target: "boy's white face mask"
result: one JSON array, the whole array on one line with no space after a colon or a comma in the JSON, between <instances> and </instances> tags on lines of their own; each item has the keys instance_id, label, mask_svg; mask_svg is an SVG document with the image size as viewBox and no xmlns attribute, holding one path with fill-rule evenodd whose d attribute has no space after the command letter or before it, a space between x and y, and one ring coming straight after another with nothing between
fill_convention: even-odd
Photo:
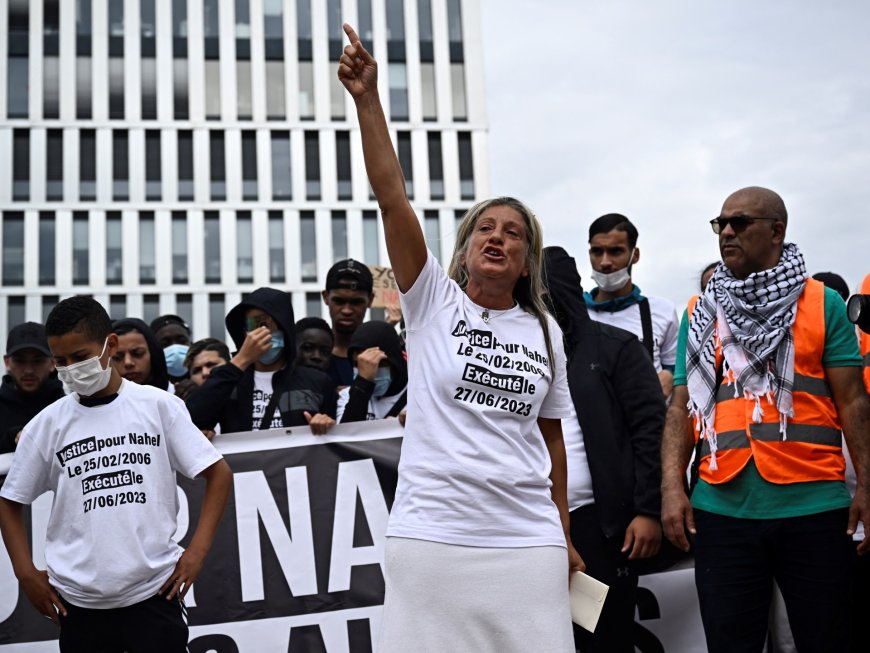
<instances>
[{"instance_id":1,"label":"boy's white face mask","mask_svg":"<svg viewBox=\"0 0 870 653\"><path fill-rule=\"evenodd\" d=\"M107 343L107 338L100 355L68 366L56 366L58 376L68 391L77 393L78 395L88 397L104 389L109 383L111 376L111 366L107 363L106 368L102 367L100 360L106 349Z\"/></svg>"}]
</instances>

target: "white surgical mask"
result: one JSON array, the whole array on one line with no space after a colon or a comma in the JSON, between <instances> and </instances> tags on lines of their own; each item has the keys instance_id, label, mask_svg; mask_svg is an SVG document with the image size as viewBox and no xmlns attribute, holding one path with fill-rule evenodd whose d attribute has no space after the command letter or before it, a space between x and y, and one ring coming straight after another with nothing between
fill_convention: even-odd
<instances>
[{"instance_id":1,"label":"white surgical mask","mask_svg":"<svg viewBox=\"0 0 870 653\"><path fill-rule=\"evenodd\" d=\"M101 366L100 359L105 352L107 344L107 338L100 355L68 366L56 366L58 376L68 391L77 393L78 395L88 397L104 389L109 383L111 376L111 366L107 363L106 369Z\"/></svg>"},{"instance_id":2,"label":"white surgical mask","mask_svg":"<svg viewBox=\"0 0 870 653\"><path fill-rule=\"evenodd\" d=\"M624 268L611 273L606 273L598 272L593 270L591 274L592 278L600 289L606 292L614 292L624 287L630 281L630 265Z\"/></svg>"}]
</instances>

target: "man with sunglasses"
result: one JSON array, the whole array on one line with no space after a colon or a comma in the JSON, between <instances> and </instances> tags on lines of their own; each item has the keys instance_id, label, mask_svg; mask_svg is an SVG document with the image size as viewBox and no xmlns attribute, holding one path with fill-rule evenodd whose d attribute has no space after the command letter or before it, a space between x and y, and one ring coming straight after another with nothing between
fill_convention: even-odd
<instances>
[{"instance_id":1,"label":"man with sunglasses","mask_svg":"<svg viewBox=\"0 0 870 653\"><path fill-rule=\"evenodd\" d=\"M0 387L0 453L14 452L22 427L45 407L64 396L62 385L54 374L54 366L43 325L31 321L16 326L9 331L4 361L7 372L3 377Z\"/></svg>"},{"instance_id":2,"label":"man with sunglasses","mask_svg":"<svg viewBox=\"0 0 870 653\"><path fill-rule=\"evenodd\" d=\"M850 538L859 519L870 524L870 399L862 386L857 342L840 295L809 277L799 248L784 241L788 218L783 201L773 190L749 186L727 197L720 215L711 221L722 258L704 292L690 305L681 327L674 381L675 385L662 443L662 518L665 535L677 546L688 551L690 534L694 536L696 585L709 652L761 651L765 643L773 579L781 588L798 651L849 651L850 593L854 560ZM858 489L852 500L844 482L845 462L841 445L841 426L858 473ZM686 470L694 448L696 462L692 476L698 481L688 498L685 486ZM857 553L870 552L870 540L865 536Z\"/></svg>"}]
</instances>

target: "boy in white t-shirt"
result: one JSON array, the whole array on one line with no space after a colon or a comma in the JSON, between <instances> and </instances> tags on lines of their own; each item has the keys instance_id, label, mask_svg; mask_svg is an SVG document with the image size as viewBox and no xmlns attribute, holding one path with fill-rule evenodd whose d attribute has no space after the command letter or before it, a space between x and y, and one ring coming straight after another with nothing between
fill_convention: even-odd
<instances>
[{"instance_id":1,"label":"boy in white t-shirt","mask_svg":"<svg viewBox=\"0 0 870 653\"><path fill-rule=\"evenodd\" d=\"M48 316L45 329L60 378L71 393L47 407L24 428L12 466L0 493L0 527L16 576L35 609L60 625L60 651L186 651L188 634L183 597L199 574L223 512L232 478L228 465L190 419L182 401L165 391L124 381L109 363L119 344L104 308L90 297L76 296L60 302ZM178 512L176 470L189 477L204 476L206 487L198 524L186 551L173 541ZM46 570L38 570L31 559L21 508L48 491L55 492L45 543Z\"/></svg>"}]
</instances>

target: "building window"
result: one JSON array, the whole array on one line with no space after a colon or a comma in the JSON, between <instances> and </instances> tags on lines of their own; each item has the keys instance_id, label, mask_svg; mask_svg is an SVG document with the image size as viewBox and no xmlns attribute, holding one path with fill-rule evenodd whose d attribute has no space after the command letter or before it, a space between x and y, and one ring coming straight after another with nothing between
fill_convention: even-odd
<instances>
[{"instance_id":1,"label":"building window","mask_svg":"<svg viewBox=\"0 0 870 653\"><path fill-rule=\"evenodd\" d=\"M437 119L437 102L434 54L434 44L432 22L431 0L417 0L418 8L418 20L421 82L422 116L424 121L433 121Z\"/></svg>"},{"instance_id":2,"label":"building window","mask_svg":"<svg viewBox=\"0 0 870 653\"><path fill-rule=\"evenodd\" d=\"M252 116L251 53L251 38L249 0L235 0L236 79L237 83L237 116L239 120L250 120Z\"/></svg>"},{"instance_id":3,"label":"building window","mask_svg":"<svg viewBox=\"0 0 870 653\"><path fill-rule=\"evenodd\" d=\"M146 120L157 118L156 43L155 0L140 0L140 45L141 67L141 117Z\"/></svg>"},{"instance_id":4,"label":"building window","mask_svg":"<svg viewBox=\"0 0 870 653\"><path fill-rule=\"evenodd\" d=\"M8 297L7 324L11 327L22 323L26 321L25 302L25 297Z\"/></svg>"},{"instance_id":5,"label":"building window","mask_svg":"<svg viewBox=\"0 0 870 653\"><path fill-rule=\"evenodd\" d=\"M226 183L225 160L224 137L223 131L214 130L210 132L210 162L211 200L226 200Z\"/></svg>"},{"instance_id":6,"label":"building window","mask_svg":"<svg viewBox=\"0 0 870 653\"><path fill-rule=\"evenodd\" d=\"M139 282L142 284L154 284L156 281L156 250L155 221L153 212L140 212L139 219Z\"/></svg>"},{"instance_id":7,"label":"building window","mask_svg":"<svg viewBox=\"0 0 870 653\"><path fill-rule=\"evenodd\" d=\"M403 0L386 0L387 26L387 45L390 116L392 120L408 120L409 116L408 107L408 94Z\"/></svg>"},{"instance_id":8,"label":"building window","mask_svg":"<svg viewBox=\"0 0 870 653\"><path fill-rule=\"evenodd\" d=\"M39 252L39 285L54 285L56 281L56 243L55 234L56 230L55 221L55 214L52 212L40 212L39 217L39 240L38 244Z\"/></svg>"},{"instance_id":9,"label":"building window","mask_svg":"<svg viewBox=\"0 0 870 653\"><path fill-rule=\"evenodd\" d=\"M440 240L439 214L437 210L426 210L424 213L424 236L427 248L440 260L441 253Z\"/></svg>"},{"instance_id":10,"label":"building window","mask_svg":"<svg viewBox=\"0 0 870 653\"><path fill-rule=\"evenodd\" d=\"M109 60L108 64L109 82L109 119L121 119L125 117L124 108L124 0L108 0L109 42Z\"/></svg>"},{"instance_id":11,"label":"building window","mask_svg":"<svg viewBox=\"0 0 870 653\"><path fill-rule=\"evenodd\" d=\"M160 315L159 304L159 295L155 294L145 294L143 297L143 320L148 324L149 324Z\"/></svg>"},{"instance_id":12,"label":"building window","mask_svg":"<svg viewBox=\"0 0 870 653\"><path fill-rule=\"evenodd\" d=\"M205 118L219 120L221 116L220 97L219 27L219 0L204 0L204 41L205 63Z\"/></svg>"},{"instance_id":13,"label":"building window","mask_svg":"<svg viewBox=\"0 0 870 653\"><path fill-rule=\"evenodd\" d=\"M467 119L467 111L464 64L464 53L461 10L461 0L447 0L449 51L451 66L450 72L452 93L453 115L454 119L461 121Z\"/></svg>"},{"instance_id":14,"label":"building window","mask_svg":"<svg viewBox=\"0 0 870 653\"><path fill-rule=\"evenodd\" d=\"M442 153L442 141L440 132L428 132L428 153L430 184L430 198L433 200L444 200L444 195L443 154Z\"/></svg>"},{"instance_id":15,"label":"building window","mask_svg":"<svg viewBox=\"0 0 870 653\"><path fill-rule=\"evenodd\" d=\"M310 282L317 281L316 233L315 215L313 211L302 211L300 214L300 244L301 280L304 282Z\"/></svg>"},{"instance_id":16,"label":"building window","mask_svg":"<svg viewBox=\"0 0 870 653\"><path fill-rule=\"evenodd\" d=\"M59 295L44 295L42 298L42 323L45 323L49 314L56 304L59 303L60 299Z\"/></svg>"},{"instance_id":17,"label":"building window","mask_svg":"<svg viewBox=\"0 0 870 653\"><path fill-rule=\"evenodd\" d=\"M268 120L282 120L286 118L284 66L283 7L282 0L264 0L263 4L264 20L266 93L266 114Z\"/></svg>"},{"instance_id":18,"label":"building window","mask_svg":"<svg viewBox=\"0 0 870 653\"><path fill-rule=\"evenodd\" d=\"M237 212L236 227L237 274L238 283L250 283L254 281L253 258L252 225L251 213L247 211Z\"/></svg>"},{"instance_id":19,"label":"building window","mask_svg":"<svg viewBox=\"0 0 870 653\"><path fill-rule=\"evenodd\" d=\"M333 211L331 216L333 260L337 261L348 258L347 237L347 220L345 211Z\"/></svg>"},{"instance_id":20,"label":"building window","mask_svg":"<svg viewBox=\"0 0 870 653\"><path fill-rule=\"evenodd\" d=\"M59 201L63 199L63 131L60 129L47 129L46 148L46 199L49 201Z\"/></svg>"},{"instance_id":21,"label":"building window","mask_svg":"<svg viewBox=\"0 0 870 653\"><path fill-rule=\"evenodd\" d=\"M411 145L411 132L398 132L397 137L397 152L400 164L405 177L405 183L406 193L409 199L413 199L414 195L412 154Z\"/></svg>"},{"instance_id":22,"label":"building window","mask_svg":"<svg viewBox=\"0 0 870 653\"><path fill-rule=\"evenodd\" d=\"M352 170L351 159L350 136L349 131L338 131L336 134L336 156L337 178L337 195L339 200L352 200Z\"/></svg>"},{"instance_id":23,"label":"building window","mask_svg":"<svg viewBox=\"0 0 870 653\"><path fill-rule=\"evenodd\" d=\"M204 242L205 283L221 283L220 234L220 223L218 211L205 211L204 224L205 233Z\"/></svg>"},{"instance_id":24,"label":"building window","mask_svg":"<svg viewBox=\"0 0 870 653\"><path fill-rule=\"evenodd\" d=\"M253 131L243 131L241 135L242 143L242 194L244 200L257 200L258 198L256 133Z\"/></svg>"},{"instance_id":25,"label":"building window","mask_svg":"<svg viewBox=\"0 0 870 653\"><path fill-rule=\"evenodd\" d=\"M145 188L146 200L160 200L162 196L161 171L161 133L157 130L149 130L145 132Z\"/></svg>"},{"instance_id":26,"label":"building window","mask_svg":"<svg viewBox=\"0 0 870 653\"><path fill-rule=\"evenodd\" d=\"M123 280L122 226L121 214L118 212L108 212L106 219L106 283L110 285L120 285Z\"/></svg>"},{"instance_id":27,"label":"building window","mask_svg":"<svg viewBox=\"0 0 870 653\"><path fill-rule=\"evenodd\" d=\"M406 64L403 62L388 62L390 113L391 120L398 121L405 121L409 119L408 106L408 93Z\"/></svg>"},{"instance_id":28,"label":"building window","mask_svg":"<svg viewBox=\"0 0 870 653\"><path fill-rule=\"evenodd\" d=\"M76 0L76 115L78 119L90 119L92 115L92 23L91 0Z\"/></svg>"},{"instance_id":29,"label":"building window","mask_svg":"<svg viewBox=\"0 0 870 653\"><path fill-rule=\"evenodd\" d=\"M314 73L312 59L312 29L311 0L297 0L296 4L297 14L297 39L299 90L299 112L301 120L313 120L315 113L314 86Z\"/></svg>"},{"instance_id":30,"label":"building window","mask_svg":"<svg viewBox=\"0 0 870 653\"><path fill-rule=\"evenodd\" d=\"M189 118L188 79L188 63L187 59L188 51L187 0L172 0L172 28L173 76L173 94L174 114L175 120L184 120Z\"/></svg>"},{"instance_id":31,"label":"building window","mask_svg":"<svg viewBox=\"0 0 870 653\"><path fill-rule=\"evenodd\" d=\"M74 212L73 217L72 268L72 283L75 285L87 285L89 282L89 255L90 251L89 236L89 217L87 212Z\"/></svg>"},{"instance_id":32,"label":"building window","mask_svg":"<svg viewBox=\"0 0 870 653\"><path fill-rule=\"evenodd\" d=\"M335 70L343 52L345 36L342 27L344 19L342 13L341 0L327 0L328 52L331 70ZM330 115L333 120L344 120L346 112L346 92L337 75L333 74L329 76L330 100Z\"/></svg>"},{"instance_id":33,"label":"building window","mask_svg":"<svg viewBox=\"0 0 870 653\"><path fill-rule=\"evenodd\" d=\"M24 214L20 212L5 212L3 216L2 243L2 286L24 286Z\"/></svg>"},{"instance_id":34,"label":"building window","mask_svg":"<svg viewBox=\"0 0 870 653\"><path fill-rule=\"evenodd\" d=\"M81 130L79 133L79 174L80 178L79 189L79 197L80 201L92 201L96 199L96 134L95 130Z\"/></svg>"},{"instance_id":35,"label":"building window","mask_svg":"<svg viewBox=\"0 0 870 653\"><path fill-rule=\"evenodd\" d=\"M284 245L284 225L283 214L279 211L270 211L268 217L270 282L285 282L286 278L285 248Z\"/></svg>"},{"instance_id":36,"label":"building window","mask_svg":"<svg viewBox=\"0 0 870 653\"><path fill-rule=\"evenodd\" d=\"M209 336L218 339L222 341L226 340L225 317L225 298L223 294L215 293L208 294L209 308Z\"/></svg>"},{"instance_id":37,"label":"building window","mask_svg":"<svg viewBox=\"0 0 870 653\"><path fill-rule=\"evenodd\" d=\"M112 132L113 138L113 199L117 201L129 200L129 166L128 133L126 130L115 130Z\"/></svg>"},{"instance_id":38,"label":"building window","mask_svg":"<svg viewBox=\"0 0 870 653\"><path fill-rule=\"evenodd\" d=\"M174 211L172 214L171 227L171 238L172 242L171 246L172 256L172 279L173 283L184 284L188 283L187 228L187 221L186 214L182 211Z\"/></svg>"},{"instance_id":39,"label":"building window","mask_svg":"<svg viewBox=\"0 0 870 653\"><path fill-rule=\"evenodd\" d=\"M306 316L311 317L321 317L324 306L321 293L315 292L308 292L305 294Z\"/></svg>"},{"instance_id":40,"label":"building window","mask_svg":"<svg viewBox=\"0 0 870 653\"><path fill-rule=\"evenodd\" d=\"M109 300L109 316L114 320L123 319L127 317L127 299L126 295L110 295Z\"/></svg>"},{"instance_id":41,"label":"building window","mask_svg":"<svg viewBox=\"0 0 870 653\"><path fill-rule=\"evenodd\" d=\"M28 59L29 47L29 20L28 11L29 1L8 2L8 48L7 77L7 118L28 118L29 63Z\"/></svg>"},{"instance_id":42,"label":"building window","mask_svg":"<svg viewBox=\"0 0 870 653\"><path fill-rule=\"evenodd\" d=\"M59 117L59 12L58 0L44 0L43 11L43 119L55 119Z\"/></svg>"},{"instance_id":43,"label":"building window","mask_svg":"<svg viewBox=\"0 0 870 653\"><path fill-rule=\"evenodd\" d=\"M290 133L286 131L277 131L272 133L271 139L272 175L273 200L288 200L292 198L291 157L290 148Z\"/></svg>"},{"instance_id":44,"label":"building window","mask_svg":"<svg viewBox=\"0 0 870 653\"><path fill-rule=\"evenodd\" d=\"M18 201L25 201L29 199L30 195L30 147L29 130L25 129L13 129L13 155L12 159L13 171L13 200Z\"/></svg>"},{"instance_id":45,"label":"building window","mask_svg":"<svg viewBox=\"0 0 870 653\"><path fill-rule=\"evenodd\" d=\"M475 193L473 167L473 158L471 136L470 132L462 132L458 134L458 147L460 182L460 191L461 199L466 200L470 200L474 199Z\"/></svg>"},{"instance_id":46,"label":"building window","mask_svg":"<svg viewBox=\"0 0 870 653\"><path fill-rule=\"evenodd\" d=\"M358 34L363 44L370 53L372 52L373 33L372 22L372 5L371 0L357 0L357 14L358 16L357 23Z\"/></svg>"},{"instance_id":47,"label":"building window","mask_svg":"<svg viewBox=\"0 0 870 653\"><path fill-rule=\"evenodd\" d=\"M319 132L313 131L306 131L304 135L305 143L305 163L306 167L305 171L306 181L306 199L311 200L321 200L320 164L319 153Z\"/></svg>"},{"instance_id":48,"label":"building window","mask_svg":"<svg viewBox=\"0 0 870 653\"><path fill-rule=\"evenodd\" d=\"M178 181L178 200L194 200L194 169L193 146L193 136L192 131L178 131L177 151Z\"/></svg>"},{"instance_id":49,"label":"building window","mask_svg":"<svg viewBox=\"0 0 870 653\"><path fill-rule=\"evenodd\" d=\"M191 294L183 293L176 296L176 314L182 318L188 325L193 325L192 296Z\"/></svg>"},{"instance_id":50,"label":"building window","mask_svg":"<svg viewBox=\"0 0 870 653\"><path fill-rule=\"evenodd\" d=\"M379 261L379 241L377 217L376 211L363 211L363 242L364 262L368 265L377 265Z\"/></svg>"}]
</instances>

